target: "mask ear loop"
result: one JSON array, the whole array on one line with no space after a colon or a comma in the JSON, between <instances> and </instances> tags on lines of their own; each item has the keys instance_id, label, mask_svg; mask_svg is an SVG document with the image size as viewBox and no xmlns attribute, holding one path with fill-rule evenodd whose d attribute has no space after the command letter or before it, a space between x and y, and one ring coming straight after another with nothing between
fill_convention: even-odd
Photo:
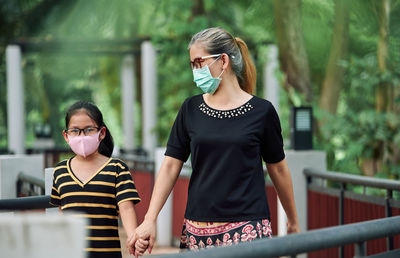
<instances>
[{"instance_id":1,"label":"mask ear loop","mask_svg":"<svg viewBox=\"0 0 400 258\"><path fill-rule=\"evenodd\" d=\"M221 55L220 56L216 58L213 62L208 65L205 65L209 67L213 64L219 59L220 59Z\"/></svg>"},{"instance_id":2,"label":"mask ear loop","mask_svg":"<svg viewBox=\"0 0 400 258\"><path fill-rule=\"evenodd\" d=\"M221 58L222 54L217 58L213 61L213 62L206 66L210 67L212 64L213 64L219 59ZM225 72L224 71L223 69L222 71L217 78L220 79L221 75Z\"/></svg>"},{"instance_id":3,"label":"mask ear loop","mask_svg":"<svg viewBox=\"0 0 400 258\"><path fill-rule=\"evenodd\" d=\"M222 70L222 71L218 77L216 78L220 78L222 74L223 74L225 70Z\"/></svg>"}]
</instances>

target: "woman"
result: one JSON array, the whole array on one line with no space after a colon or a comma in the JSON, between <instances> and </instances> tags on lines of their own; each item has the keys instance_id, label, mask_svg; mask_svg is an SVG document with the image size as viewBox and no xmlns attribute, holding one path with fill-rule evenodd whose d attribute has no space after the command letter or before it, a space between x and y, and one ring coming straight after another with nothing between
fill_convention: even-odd
<instances>
[{"instance_id":1,"label":"woman","mask_svg":"<svg viewBox=\"0 0 400 258\"><path fill-rule=\"evenodd\" d=\"M262 163L262 158L266 163L268 171L288 218L287 229L288 233L299 232L299 228L293 194L291 177L285 158L279 118L270 102L252 95L255 86L256 76L255 68L250 58L246 44L240 39L233 36L221 28L209 28L194 35L189 45L191 64L195 84L203 90L204 94L191 97L184 102L178 114L169 138L164 160L155 184L149 208L143 223L136 229L136 238L129 241L131 247L138 238L150 240L148 248L150 253L154 243L156 228L156 219L179 175L183 164L191 154L192 173L189 185L187 206L185 214L184 233L186 237L182 237L181 246L192 250L211 246L228 245L260 238L267 238L271 236L270 217L265 191L265 184ZM146 247L137 243L136 247L140 254Z\"/></svg>"}]
</instances>

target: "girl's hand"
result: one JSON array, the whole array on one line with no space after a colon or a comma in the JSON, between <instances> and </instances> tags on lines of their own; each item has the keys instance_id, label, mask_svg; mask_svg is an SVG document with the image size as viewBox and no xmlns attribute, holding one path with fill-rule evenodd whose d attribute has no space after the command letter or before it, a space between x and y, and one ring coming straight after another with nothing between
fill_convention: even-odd
<instances>
[{"instance_id":1,"label":"girl's hand","mask_svg":"<svg viewBox=\"0 0 400 258\"><path fill-rule=\"evenodd\" d=\"M135 245L134 247L135 242L134 242L136 234L134 230L133 234L128 235L127 239L126 246L128 250L130 255L133 255L135 252Z\"/></svg>"},{"instance_id":2,"label":"girl's hand","mask_svg":"<svg viewBox=\"0 0 400 258\"><path fill-rule=\"evenodd\" d=\"M147 249L149 245L149 240L138 239L135 244L135 257L142 256Z\"/></svg>"}]
</instances>

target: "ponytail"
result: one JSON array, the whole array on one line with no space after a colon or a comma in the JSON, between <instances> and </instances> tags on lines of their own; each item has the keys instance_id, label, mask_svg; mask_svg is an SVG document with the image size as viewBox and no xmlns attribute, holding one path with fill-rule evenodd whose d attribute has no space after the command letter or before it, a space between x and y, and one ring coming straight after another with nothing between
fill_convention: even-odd
<instances>
[{"instance_id":1,"label":"ponytail","mask_svg":"<svg viewBox=\"0 0 400 258\"><path fill-rule=\"evenodd\" d=\"M242 79L239 83L242 89L248 93L253 94L255 89L256 83L256 69L254 64L251 59L246 43L241 39L237 36L235 39L240 50L243 61Z\"/></svg>"},{"instance_id":2,"label":"ponytail","mask_svg":"<svg viewBox=\"0 0 400 258\"><path fill-rule=\"evenodd\" d=\"M110 157L112 156L114 145L112 136L106 125L103 122L103 125L106 129L105 133L105 137L100 143L98 150L99 153L105 156Z\"/></svg>"}]
</instances>

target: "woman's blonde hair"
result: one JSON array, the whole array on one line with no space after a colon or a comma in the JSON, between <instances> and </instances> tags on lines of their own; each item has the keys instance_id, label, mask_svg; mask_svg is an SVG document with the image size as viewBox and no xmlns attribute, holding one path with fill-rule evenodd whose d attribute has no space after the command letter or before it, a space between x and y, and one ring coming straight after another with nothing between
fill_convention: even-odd
<instances>
[{"instance_id":1,"label":"woman's blonde hair","mask_svg":"<svg viewBox=\"0 0 400 258\"><path fill-rule=\"evenodd\" d=\"M233 37L230 33L223 29L218 27L206 29L195 34L192 38L187 49L190 49L192 45L199 44L204 47L207 52L211 54L218 54L225 53L229 56L231 63L231 68L238 80L240 87L249 94L253 94L256 83L256 70L249 53L247 45L242 39Z\"/></svg>"}]
</instances>

